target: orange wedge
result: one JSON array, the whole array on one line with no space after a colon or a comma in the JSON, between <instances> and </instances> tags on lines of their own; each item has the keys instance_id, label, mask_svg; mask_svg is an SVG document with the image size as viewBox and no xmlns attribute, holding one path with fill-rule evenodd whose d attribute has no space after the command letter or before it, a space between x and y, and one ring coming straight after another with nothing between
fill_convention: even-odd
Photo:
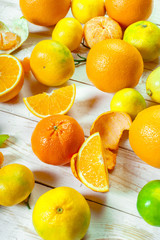
<instances>
[{"instance_id":1,"label":"orange wedge","mask_svg":"<svg viewBox=\"0 0 160 240\"><path fill-rule=\"evenodd\" d=\"M124 130L129 130L130 127L132 122L131 118L127 113L121 112L114 112L110 111L102 114L95 120L91 128L90 133L91 134L96 133L94 132L99 132L104 146L105 148L113 150L117 150L119 142Z\"/></svg>"},{"instance_id":2,"label":"orange wedge","mask_svg":"<svg viewBox=\"0 0 160 240\"><path fill-rule=\"evenodd\" d=\"M79 180L80 180L77 172L77 160L78 154L76 153L72 156L71 160L70 165L71 163L71 169L74 176Z\"/></svg>"},{"instance_id":3,"label":"orange wedge","mask_svg":"<svg viewBox=\"0 0 160 240\"><path fill-rule=\"evenodd\" d=\"M72 85L65 87L60 88L56 90L54 90L49 94L44 92L44 93L29 97L23 99L26 106L29 110L31 112L36 116L42 118L49 117L47 116L58 114L64 114L68 112L72 106L74 102L76 93L76 88L75 84L72 84Z\"/></svg>"},{"instance_id":4,"label":"orange wedge","mask_svg":"<svg viewBox=\"0 0 160 240\"><path fill-rule=\"evenodd\" d=\"M86 185L86 186L94 191L101 192L107 192L109 189L108 170L107 172L106 162L104 159L104 151L100 136L98 132L96 133L95 133L85 140L85 141L82 145L78 153L77 162L77 164L76 164L78 176L82 183Z\"/></svg>"},{"instance_id":5,"label":"orange wedge","mask_svg":"<svg viewBox=\"0 0 160 240\"><path fill-rule=\"evenodd\" d=\"M22 87L24 82L24 75L22 66L19 60L15 57L11 55L6 54L2 55L4 54L0 55L0 102L5 102L13 98L18 94Z\"/></svg>"},{"instance_id":6,"label":"orange wedge","mask_svg":"<svg viewBox=\"0 0 160 240\"><path fill-rule=\"evenodd\" d=\"M4 157L1 151L0 154L0 168L1 166L2 165L4 160Z\"/></svg>"}]
</instances>

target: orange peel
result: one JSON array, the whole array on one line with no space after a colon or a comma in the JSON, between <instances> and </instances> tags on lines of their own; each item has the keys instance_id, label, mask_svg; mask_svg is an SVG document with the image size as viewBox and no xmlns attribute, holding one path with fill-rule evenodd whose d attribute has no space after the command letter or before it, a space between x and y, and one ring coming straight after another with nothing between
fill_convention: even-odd
<instances>
[{"instance_id":1,"label":"orange peel","mask_svg":"<svg viewBox=\"0 0 160 240\"><path fill-rule=\"evenodd\" d=\"M1 151L0 154L0 167L2 166L4 159L4 157Z\"/></svg>"}]
</instances>

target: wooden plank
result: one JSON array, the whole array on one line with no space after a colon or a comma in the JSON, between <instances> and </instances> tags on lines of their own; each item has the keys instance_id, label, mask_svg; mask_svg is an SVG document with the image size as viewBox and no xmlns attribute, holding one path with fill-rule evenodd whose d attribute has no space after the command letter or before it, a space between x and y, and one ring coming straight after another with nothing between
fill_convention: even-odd
<instances>
[{"instance_id":1,"label":"wooden plank","mask_svg":"<svg viewBox=\"0 0 160 240\"><path fill-rule=\"evenodd\" d=\"M159 169L154 168L146 164L139 159L132 151L120 148L118 153L117 164L114 171L109 175L110 181L110 189L109 193L98 193L94 192L86 187L74 177L72 173L69 165L63 166L54 166L43 163L33 154L31 147L31 137L33 130L37 123L33 121L10 114L0 112L0 133L6 133L10 135L10 137L6 142L6 144L1 150L5 157L5 165L16 162L21 163L29 167L33 171L35 178L38 182L46 184L53 187L62 186L68 186L73 187L84 195L86 196L86 198L106 205L134 215L138 216L136 208L136 201L138 193L142 186L149 181L159 178ZM123 205L125 201L127 204ZM117 198L119 199L117 202Z\"/></svg>"},{"instance_id":2,"label":"wooden plank","mask_svg":"<svg viewBox=\"0 0 160 240\"><path fill-rule=\"evenodd\" d=\"M129 240L158 240L160 230L145 223L140 217L132 216L111 208L103 206L94 202L88 201L91 211L91 222L88 230L84 240L110 240L114 239L118 240L122 239ZM34 189L31 195L30 202L31 210L28 209L25 203L22 203L15 206L9 207L0 207L1 213L0 223L1 235L1 240L14 240L18 239L23 240L41 239L37 234L32 224L32 212L35 204L37 200L42 194L51 189L47 187L37 184L36 183ZM6 232L6 228L9 224L9 228Z\"/></svg>"}]
</instances>

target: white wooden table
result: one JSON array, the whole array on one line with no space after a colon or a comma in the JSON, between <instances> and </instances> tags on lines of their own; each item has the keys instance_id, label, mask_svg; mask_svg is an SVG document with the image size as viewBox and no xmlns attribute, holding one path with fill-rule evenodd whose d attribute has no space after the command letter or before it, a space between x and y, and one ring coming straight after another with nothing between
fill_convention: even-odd
<instances>
[{"instance_id":1,"label":"white wooden table","mask_svg":"<svg viewBox=\"0 0 160 240\"><path fill-rule=\"evenodd\" d=\"M110 183L110 191L107 193L96 193L86 187L74 177L69 166L53 166L42 163L33 153L31 147L31 135L35 126L40 119L32 115L24 105L22 98L46 91L49 92L53 89L39 84L32 75L28 73L25 77L24 85L20 93L16 98L9 102L0 104L0 134L9 134L10 136L5 145L0 150L4 154L5 160L4 165L15 163L20 163L25 165L33 171L35 177L36 183L30 199L31 210L28 209L24 203L11 207L4 207L0 206L0 240L26 240L41 239L36 233L32 224L32 212L35 203L40 195L54 187L65 186L69 186L74 188L84 195L88 202L91 209L91 223L84 240L117 240L121 239L126 240L160 240L160 228L153 227L147 224L139 215L136 208L136 202L138 193L143 186L148 182L155 179L160 179L160 170L152 167L141 161L133 152L128 141L127 135L123 136L120 145L115 170L109 175ZM84 129L85 135L88 138L91 125L98 115L110 109L109 105L113 95L101 92L92 85L86 76L85 65L77 66L73 76L66 85L75 83L77 91L75 103L68 114L76 119ZM46 28L33 25L29 23L30 34L28 39L18 51L14 52L14 55L21 59L30 55L32 50L36 43L43 39L51 39L52 28ZM18 0L0 0L0 20L11 26L13 19L20 18L22 14L19 8ZM136 88L145 98L148 106L155 104L147 95L145 91L145 82L147 77L151 71L160 65L160 59L150 63L146 63L144 72L139 84ZM149 20L160 26L160 0L155 0L153 12ZM81 47L79 51L83 56L87 56L87 50Z\"/></svg>"}]
</instances>

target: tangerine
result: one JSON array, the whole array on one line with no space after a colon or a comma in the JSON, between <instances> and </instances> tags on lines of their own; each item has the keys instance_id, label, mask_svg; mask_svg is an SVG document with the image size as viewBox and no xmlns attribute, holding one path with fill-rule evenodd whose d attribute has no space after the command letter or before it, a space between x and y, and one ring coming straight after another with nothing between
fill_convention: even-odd
<instances>
[{"instance_id":1,"label":"tangerine","mask_svg":"<svg viewBox=\"0 0 160 240\"><path fill-rule=\"evenodd\" d=\"M77 121L73 118L69 116L63 115L53 115L43 119L38 123L33 132L31 140L32 148L33 151L38 158L42 161L49 164L56 165L63 165L69 162L73 154L77 153L80 147L84 141L84 134L83 130Z\"/></svg>"}]
</instances>

